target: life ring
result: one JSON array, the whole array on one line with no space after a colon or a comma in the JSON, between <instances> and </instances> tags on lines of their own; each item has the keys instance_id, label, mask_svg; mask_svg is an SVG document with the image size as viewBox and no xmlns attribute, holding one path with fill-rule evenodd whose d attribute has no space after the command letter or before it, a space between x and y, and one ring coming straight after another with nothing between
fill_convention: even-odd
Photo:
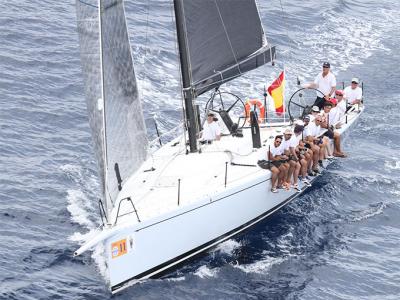
<instances>
[{"instance_id":1,"label":"life ring","mask_svg":"<svg viewBox=\"0 0 400 300\"><path fill-rule=\"evenodd\" d=\"M255 105L257 106L260 112L258 120L259 124L260 123L264 120L265 114L265 108L261 100L257 99L247 99L247 100L245 103L245 116L247 120L248 118L249 120L250 116L251 107Z\"/></svg>"}]
</instances>

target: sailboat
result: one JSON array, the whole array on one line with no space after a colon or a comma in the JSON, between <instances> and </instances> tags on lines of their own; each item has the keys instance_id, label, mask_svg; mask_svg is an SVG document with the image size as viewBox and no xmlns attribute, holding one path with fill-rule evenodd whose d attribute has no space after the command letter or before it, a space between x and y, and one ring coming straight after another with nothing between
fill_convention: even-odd
<instances>
[{"instance_id":1,"label":"sailboat","mask_svg":"<svg viewBox=\"0 0 400 300\"><path fill-rule=\"evenodd\" d=\"M230 107L216 110L212 104L206 110L215 111L224 124L224 133L219 141L202 145L198 136L202 125L195 98L207 92L212 94L211 104L216 95L221 96L220 85L275 60L275 48L267 42L255 0L240 1L218 0L173 0L180 63L184 116L183 133L154 151L150 150L135 74L125 16L123 0L76 0L79 37L86 98L95 151L99 165L102 195L99 205L103 225L96 235L75 251L74 255L80 255L99 244L104 244L110 289L115 293L141 280L155 276L240 233L269 216L303 193L308 186L300 186L301 190L282 191L276 194L271 193L271 171L258 167L257 161L275 135L282 131L283 126L292 126L293 120L273 125L263 120L260 124L255 113L251 113L251 119L230 116ZM346 121L340 130L342 134L355 124L363 107L357 110L351 109L346 115ZM239 98L234 104L243 103Z\"/></svg>"}]
</instances>

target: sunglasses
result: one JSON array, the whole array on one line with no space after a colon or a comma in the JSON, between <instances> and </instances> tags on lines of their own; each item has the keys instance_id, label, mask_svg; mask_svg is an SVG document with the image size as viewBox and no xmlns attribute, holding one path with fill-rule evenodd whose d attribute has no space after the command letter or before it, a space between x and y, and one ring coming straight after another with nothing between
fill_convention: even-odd
<instances>
[{"instance_id":1,"label":"sunglasses","mask_svg":"<svg viewBox=\"0 0 400 300\"><path fill-rule=\"evenodd\" d=\"M275 143L277 143L281 144L281 140L276 140Z\"/></svg>"},{"instance_id":2,"label":"sunglasses","mask_svg":"<svg viewBox=\"0 0 400 300\"><path fill-rule=\"evenodd\" d=\"M353 81L352 84L358 84L358 83Z\"/></svg>"}]
</instances>

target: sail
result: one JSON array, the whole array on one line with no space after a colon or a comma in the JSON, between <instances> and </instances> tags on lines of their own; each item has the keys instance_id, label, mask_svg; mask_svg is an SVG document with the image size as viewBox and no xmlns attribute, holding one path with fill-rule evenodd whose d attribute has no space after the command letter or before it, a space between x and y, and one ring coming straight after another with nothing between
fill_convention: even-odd
<instances>
[{"instance_id":1,"label":"sail","mask_svg":"<svg viewBox=\"0 0 400 300\"><path fill-rule=\"evenodd\" d=\"M275 55L275 48L268 45L264 33L255 0L174 0L179 45L181 57L182 73L187 72L191 82L183 87L194 89L195 95L199 95L219 85L273 60Z\"/></svg>"},{"instance_id":2,"label":"sail","mask_svg":"<svg viewBox=\"0 0 400 300\"><path fill-rule=\"evenodd\" d=\"M107 0L101 1L101 23L99 17L99 1L91 0L76 0L78 28L80 42L81 62L84 78L86 99L89 118L97 159L99 164L101 181L104 193L107 213L109 213L121 187L129 176L137 170L146 158L148 144L141 105L138 95L137 87L125 17L123 0ZM116 171L116 163L120 174Z\"/></svg>"}]
</instances>

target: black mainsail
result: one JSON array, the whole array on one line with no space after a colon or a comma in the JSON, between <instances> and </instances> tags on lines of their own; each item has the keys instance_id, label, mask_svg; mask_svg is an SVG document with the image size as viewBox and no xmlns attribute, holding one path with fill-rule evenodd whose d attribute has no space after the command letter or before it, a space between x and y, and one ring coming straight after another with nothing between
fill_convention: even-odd
<instances>
[{"instance_id":1,"label":"black mainsail","mask_svg":"<svg viewBox=\"0 0 400 300\"><path fill-rule=\"evenodd\" d=\"M106 206L106 214L110 213L114 202L125 180L137 170L146 158L148 143L141 105L139 99L124 11L123 0L76 0L78 28L80 43L81 61L85 83L85 92L90 124L94 141L95 150L100 170L100 175Z\"/></svg>"},{"instance_id":2,"label":"black mainsail","mask_svg":"<svg viewBox=\"0 0 400 300\"><path fill-rule=\"evenodd\" d=\"M195 139L196 134L195 127L195 116L193 112L193 98L239 76L244 73L257 68L273 60L275 55L275 47L272 47L267 43L255 0L174 0L178 40L181 62L181 68L190 146L196 148Z\"/></svg>"}]
</instances>

